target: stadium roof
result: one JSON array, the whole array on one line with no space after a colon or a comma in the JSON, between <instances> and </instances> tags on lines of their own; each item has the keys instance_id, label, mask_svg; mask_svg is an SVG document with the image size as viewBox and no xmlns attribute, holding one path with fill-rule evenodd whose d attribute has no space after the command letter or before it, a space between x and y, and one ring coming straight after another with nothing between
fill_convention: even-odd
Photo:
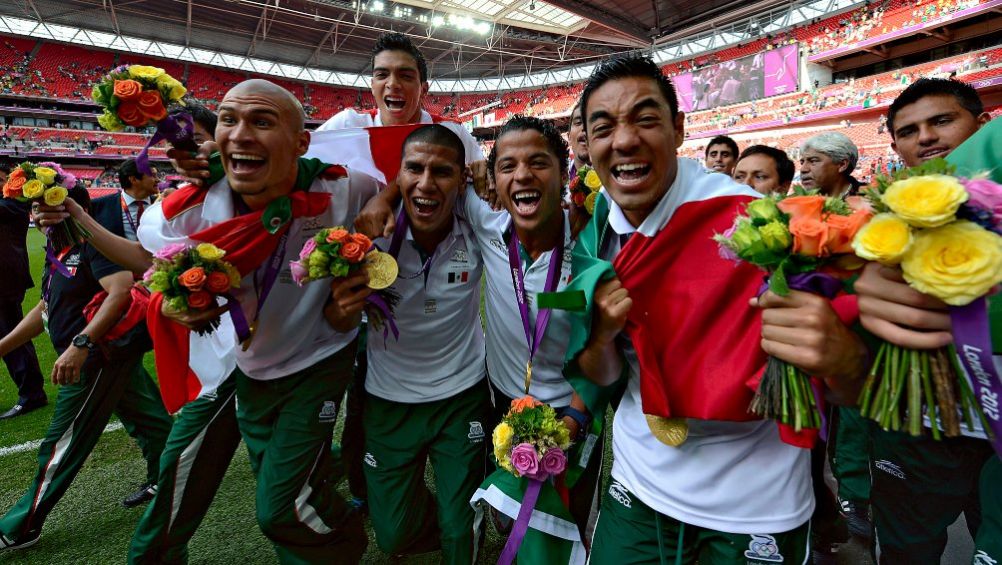
<instances>
[{"instance_id":1,"label":"stadium roof","mask_svg":"<svg viewBox=\"0 0 1002 565\"><path fill-rule=\"evenodd\" d=\"M661 62L695 56L861 3L854 0L795 0L778 8L769 0L134 0L21 0L0 2L0 31L196 62L291 78L365 88L370 66L370 51L375 38L388 29L410 35L428 59L433 92L452 92L501 90L581 80L603 58L626 51L648 50Z\"/></svg>"}]
</instances>

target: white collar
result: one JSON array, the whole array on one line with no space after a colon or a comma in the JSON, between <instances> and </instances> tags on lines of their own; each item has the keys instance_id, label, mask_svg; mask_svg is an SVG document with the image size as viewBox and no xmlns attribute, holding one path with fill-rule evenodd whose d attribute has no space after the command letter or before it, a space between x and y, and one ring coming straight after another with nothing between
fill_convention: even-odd
<instances>
[{"instance_id":1,"label":"white collar","mask_svg":"<svg viewBox=\"0 0 1002 565\"><path fill-rule=\"evenodd\" d=\"M127 207L131 207L133 203L141 201L146 205L149 205L150 203L149 199L138 199L134 198L123 189L121 192L122 197Z\"/></svg>"}]
</instances>

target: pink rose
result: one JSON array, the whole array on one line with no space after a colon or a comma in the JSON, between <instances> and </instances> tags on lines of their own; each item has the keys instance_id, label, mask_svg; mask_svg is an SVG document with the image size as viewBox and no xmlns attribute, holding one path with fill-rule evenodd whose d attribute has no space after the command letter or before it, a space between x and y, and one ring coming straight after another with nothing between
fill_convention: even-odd
<instances>
[{"instance_id":1,"label":"pink rose","mask_svg":"<svg viewBox=\"0 0 1002 565\"><path fill-rule=\"evenodd\" d=\"M300 259L307 259L312 252L316 249L317 245L315 241L311 238L306 241L299 255Z\"/></svg>"},{"instance_id":2,"label":"pink rose","mask_svg":"<svg viewBox=\"0 0 1002 565\"><path fill-rule=\"evenodd\" d=\"M294 281L297 285L302 286L308 277L309 271L302 261L291 261L290 264L291 275Z\"/></svg>"},{"instance_id":3,"label":"pink rose","mask_svg":"<svg viewBox=\"0 0 1002 565\"><path fill-rule=\"evenodd\" d=\"M988 179L968 179L962 183L969 195L968 205L990 212L993 216L993 220L997 226L1002 224L1002 185L994 182Z\"/></svg>"},{"instance_id":4,"label":"pink rose","mask_svg":"<svg viewBox=\"0 0 1002 565\"><path fill-rule=\"evenodd\" d=\"M160 259L168 260L178 253L186 250L187 246L183 244L176 243L172 244L169 244L154 253L154 257Z\"/></svg>"},{"instance_id":5,"label":"pink rose","mask_svg":"<svg viewBox=\"0 0 1002 565\"><path fill-rule=\"evenodd\" d=\"M731 249L723 244L719 244L718 249L718 253L720 257L726 260L736 262L740 262L740 257ZM736 222L721 235L729 240L732 238L738 226L737 220Z\"/></svg>"},{"instance_id":6,"label":"pink rose","mask_svg":"<svg viewBox=\"0 0 1002 565\"><path fill-rule=\"evenodd\" d=\"M526 443L519 443L512 451L510 457L514 470L521 476L525 476L531 478L539 479L539 460L537 456L535 448L530 444Z\"/></svg>"},{"instance_id":7,"label":"pink rose","mask_svg":"<svg viewBox=\"0 0 1002 565\"><path fill-rule=\"evenodd\" d=\"M543 472L550 476L556 476L563 472L566 468L567 459L565 453L558 447L554 447L547 450L544 454L540 462Z\"/></svg>"}]
</instances>

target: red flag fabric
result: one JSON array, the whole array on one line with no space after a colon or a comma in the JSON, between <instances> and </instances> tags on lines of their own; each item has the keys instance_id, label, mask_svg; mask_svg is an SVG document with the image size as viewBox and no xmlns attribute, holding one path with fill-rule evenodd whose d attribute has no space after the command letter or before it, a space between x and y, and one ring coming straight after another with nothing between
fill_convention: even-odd
<instances>
[{"instance_id":1,"label":"red flag fabric","mask_svg":"<svg viewBox=\"0 0 1002 565\"><path fill-rule=\"evenodd\" d=\"M155 360L158 379L165 408L172 414L178 411L184 404L197 397L203 387L197 376L191 369L188 362L190 331L185 327L171 321L162 315L163 293L154 293L151 297L147 314L148 331L155 345Z\"/></svg>"},{"instance_id":2,"label":"red flag fabric","mask_svg":"<svg viewBox=\"0 0 1002 565\"><path fill-rule=\"evenodd\" d=\"M664 417L683 417L712 420L747 421L759 419L747 409L755 393L748 385L749 380L764 369L767 355L760 349L761 313L747 304L748 297L755 296L763 280L763 272L748 263L740 264L721 258L712 236L730 228L736 216L753 197L741 194L687 202L677 209L666 226L651 238L635 232L614 260L615 271L634 302L625 329L637 353L641 370L641 392L644 413Z\"/></svg>"}]
</instances>

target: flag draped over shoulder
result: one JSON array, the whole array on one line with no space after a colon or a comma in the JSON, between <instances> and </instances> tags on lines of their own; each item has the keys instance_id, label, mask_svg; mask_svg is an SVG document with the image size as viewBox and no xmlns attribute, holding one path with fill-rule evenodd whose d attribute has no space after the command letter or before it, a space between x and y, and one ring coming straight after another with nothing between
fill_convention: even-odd
<instances>
[{"instance_id":1,"label":"flag draped over shoulder","mask_svg":"<svg viewBox=\"0 0 1002 565\"><path fill-rule=\"evenodd\" d=\"M344 168L327 164L315 159L300 159L298 163L299 170L293 192L287 196L289 215L281 226L266 226L265 215L272 207L237 216L190 235L192 241L211 243L226 251L226 259L244 276L255 271L274 253L283 234L287 232L293 218L316 216L324 212L330 204L330 193L308 193L309 188L317 178L340 178L347 174ZM147 323L154 346L157 371L166 408L172 413L197 396L202 389L202 384L189 365L189 329L164 317L161 310L163 299L162 293L153 293L147 315ZM163 203L164 213L168 220L204 200L206 189L189 186L170 195Z\"/></svg>"}]
</instances>

